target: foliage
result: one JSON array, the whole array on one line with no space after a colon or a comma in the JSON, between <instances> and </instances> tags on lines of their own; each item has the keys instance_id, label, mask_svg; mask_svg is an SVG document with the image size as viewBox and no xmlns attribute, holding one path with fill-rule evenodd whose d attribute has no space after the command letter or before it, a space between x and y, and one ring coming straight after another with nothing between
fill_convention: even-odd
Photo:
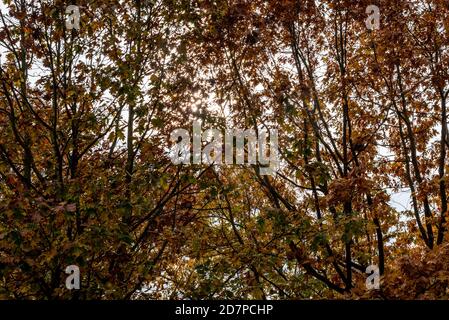
<instances>
[{"instance_id":1,"label":"foliage","mask_svg":"<svg viewBox=\"0 0 449 320\"><path fill-rule=\"evenodd\" d=\"M111 0L77 1L81 14L81 29L68 30L64 25L66 2L58 0L3 0L0 22L0 299L193 299L242 298L307 299L312 298L447 299L448 271L447 192L448 149L447 104L449 92L449 6L446 0L374 1L381 11L381 29L369 31L365 26L367 1L327 0L225 0ZM282 164L275 177L259 175L258 166L173 165L169 158L170 134L176 128L189 129L193 121L200 120L204 128L278 129ZM65 289L65 267L73 263L81 268L81 291ZM371 264L377 264L382 275L381 290L367 291L365 269ZM390 196L406 188L410 207L403 210L394 205Z\"/></svg>"}]
</instances>

